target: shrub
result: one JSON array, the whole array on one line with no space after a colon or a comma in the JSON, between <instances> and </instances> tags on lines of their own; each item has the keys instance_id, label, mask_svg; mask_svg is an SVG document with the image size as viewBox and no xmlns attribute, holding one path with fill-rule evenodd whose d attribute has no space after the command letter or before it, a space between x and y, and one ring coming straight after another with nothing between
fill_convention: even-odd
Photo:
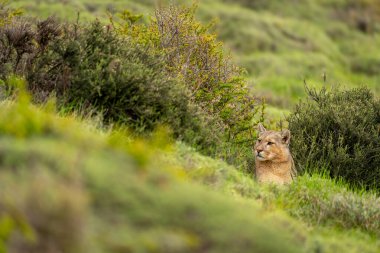
<instances>
[{"instance_id":1,"label":"shrub","mask_svg":"<svg viewBox=\"0 0 380 253\"><path fill-rule=\"evenodd\" d=\"M35 24L19 19L7 25L0 35L5 43L0 44L2 64L0 64L0 74L3 79L7 79L8 75L15 73L24 76L28 82L28 88L31 92L35 101L43 102L53 94L57 95L59 104L69 110L77 110L94 111L101 114L106 123L125 124L139 133L154 129L159 124L168 124L173 129L175 136L196 145L207 146L212 138L215 146L217 134L212 137L203 122L202 113L190 104L189 96L179 80L167 76L164 71L165 67L162 57L157 53L149 51L147 47L136 44L130 38L120 37L113 31L104 27L101 23L95 22L90 25L62 25L51 17ZM10 94L12 89L6 82L2 93ZM206 135L208 140L204 141Z\"/></svg>"},{"instance_id":2,"label":"shrub","mask_svg":"<svg viewBox=\"0 0 380 253\"><path fill-rule=\"evenodd\" d=\"M181 104L182 100L186 95L176 88L179 84L173 79L168 78L162 73L163 66L159 57L148 53L144 48L134 45L126 39L119 38L113 32L105 30L100 23L94 22L89 28L85 28L74 42L67 38L67 45L60 43L53 45L52 51L57 55L62 63L57 68L57 72L64 73L66 77L61 74L60 78L62 82L58 83L61 87L57 91L62 90L67 103L77 105L81 104L88 105L102 112L106 122L112 122L125 123L137 130L144 129L152 129L157 121L178 116L172 108L182 109L187 104ZM64 50L68 56L59 55L59 50L53 50L61 46L67 46Z\"/></svg>"},{"instance_id":3,"label":"shrub","mask_svg":"<svg viewBox=\"0 0 380 253\"><path fill-rule=\"evenodd\" d=\"M293 114L288 117L289 128L293 135L292 148L294 157L300 171L326 169L332 177L341 177L353 184L380 189L380 157L378 153L380 147L379 136L380 110L380 102L374 96L370 90L366 88L359 88L343 91L334 90L328 91L325 87L319 91L312 89L307 89L309 99L298 104Z\"/></svg>"},{"instance_id":4,"label":"shrub","mask_svg":"<svg viewBox=\"0 0 380 253\"><path fill-rule=\"evenodd\" d=\"M220 118L220 122L226 134L230 135L230 141L234 142L245 141L251 137L247 132L251 131L252 120L255 115L257 108L254 97L250 95L244 78L242 78L243 70L234 64L229 55L224 52L223 45L216 40L216 36L210 33L208 26L204 26L194 18L195 8L180 8L173 6L164 9L159 9L156 11L155 18L151 25L158 35L158 47L164 50L169 73L179 77L184 80L191 93L191 99L197 103L201 108L209 114Z\"/></svg>"},{"instance_id":5,"label":"shrub","mask_svg":"<svg viewBox=\"0 0 380 253\"><path fill-rule=\"evenodd\" d=\"M18 75L29 77L32 72L36 70L35 64L36 60L40 58L41 55L45 50L47 46L52 40L57 38L60 34L60 27L56 21L52 18L48 18L47 20L37 23L36 25L21 18L17 18L0 29L0 38L2 43L0 43L0 77L3 79L12 74L20 74ZM46 64L52 64L50 61Z\"/></svg>"},{"instance_id":6,"label":"shrub","mask_svg":"<svg viewBox=\"0 0 380 253\"><path fill-rule=\"evenodd\" d=\"M124 35L136 39L139 43L148 45L154 50L163 53L166 69L168 75L183 81L190 95L189 99L195 105L208 117L208 127L213 129L211 137L220 132L222 141L211 150L215 150L218 155L231 162L241 165L247 162L247 157L251 157L251 148L254 136L252 134L252 126L255 125L254 120L264 120L259 116L261 107L256 103L256 99L252 96L243 77L244 71L233 63L229 54L225 53L222 43L218 42L215 35L210 32L210 26L203 25L195 19L196 7L178 7L172 5L166 8L158 8L149 25L140 25L136 23L138 16L125 12L121 17L124 22L118 23L113 21L114 28ZM210 145L201 147L209 150Z\"/></svg>"}]
</instances>

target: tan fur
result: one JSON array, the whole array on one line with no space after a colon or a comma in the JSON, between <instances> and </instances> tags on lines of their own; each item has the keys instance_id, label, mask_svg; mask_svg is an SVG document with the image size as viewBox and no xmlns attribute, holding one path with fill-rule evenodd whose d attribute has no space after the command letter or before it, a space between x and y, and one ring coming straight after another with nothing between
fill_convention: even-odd
<instances>
[{"instance_id":1,"label":"tan fur","mask_svg":"<svg viewBox=\"0 0 380 253\"><path fill-rule=\"evenodd\" d=\"M255 145L254 151L255 155L256 177L258 181L264 183L287 184L291 183L296 176L296 172L293 159L289 150L290 134L290 130L284 130L280 132L274 131L267 131L260 123L258 127L259 131L259 137Z\"/></svg>"}]
</instances>

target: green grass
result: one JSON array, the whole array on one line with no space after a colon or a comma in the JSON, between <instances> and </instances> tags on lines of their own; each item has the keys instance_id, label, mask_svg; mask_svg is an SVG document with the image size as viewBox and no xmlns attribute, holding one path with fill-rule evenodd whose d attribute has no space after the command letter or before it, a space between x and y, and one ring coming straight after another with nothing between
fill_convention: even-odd
<instances>
[{"instance_id":1,"label":"green grass","mask_svg":"<svg viewBox=\"0 0 380 253\"><path fill-rule=\"evenodd\" d=\"M60 18L73 21L77 19L79 12L80 14L80 21L82 22L94 20L96 18L103 20L107 20L109 15L125 9L129 9L135 12L142 13L148 15L151 11L151 1L133 1L122 1L124 0L106 1L97 0L93 1L87 0L72 1L74 0L65 1L55 0L51 1L47 0L33 1L15 0L10 3L12 7L22 8L27 14L37 15L41 18L46 18L52 15L54 15Z\"/></svg>"},{"instance_id":2,"label":"green grass","mask_svg":"<svg viewBox=\"0 0 380 253\"><path fill-rule=\"evenodd\" d=\"M207 189L199 184L191 182L181 168L169 165L163 161L163 157L172 154L163 147L171 145L165 142L166 136L159 133L150 140L137 140L123 130L110 130L106 132L94 129L91 125L79 122L71 117L59 117L51 113L28 104L25 98L16 103L2 102L0 131L2 136L0 140L1 168L0 179L2 187L0 207L1 216L6 215L13 218L17 224L25 222L33 233L34 242L13 236L8 248L13 252L19 252L21 248L29 252L47 252L48 250L90 252L119 252L125 250L132 252L202 252L206 249L210 252L278 252L282 249L286 252L301 252L303 242L297 239L291 229L294 221L282 215L278 215L272 219L261 213L258 205L248 201L242 203L236 202L233 198ZM266 238L273 238L277 243L273 244ZM277 223L289 224L280 227Z\"/></svg>"},{"instance_id":3,"label":"green grass","mask_svg":"<svg viewBox=\"0 0 380 253\"><path fill-rule=\"evenodd\" d=\"M287 187L258 186L244 174L237 171L222 162L216 163L212 159L200 156L192 152L184 146L180 146L179 153L175 156L188 173L192 178L216 189L246 198L259 200L270 206L275 205L281 209L286 210L289 214L298 219L302 220L310 225L325 225L345 229L359 229L370 234L380 236L380 200L376 194L357 189L352 189L342 181L337 181L331 180L328 176L316 174L310 175L306 174L299 177L291 186Z\"/></svg>"}]
</instances>

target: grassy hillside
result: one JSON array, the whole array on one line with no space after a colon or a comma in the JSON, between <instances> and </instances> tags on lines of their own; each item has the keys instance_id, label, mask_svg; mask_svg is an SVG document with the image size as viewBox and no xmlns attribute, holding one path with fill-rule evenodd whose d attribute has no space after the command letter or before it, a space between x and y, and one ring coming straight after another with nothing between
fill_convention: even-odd
<instances>
[{"instance_id":1,"label":"grassy hillside","mask_svg":"<svg viewBox=\"0 0 380 253\"><path fill-rule=\"evenodd\" d=\"M355 193L341 183L332 181L316 175L312 176L304 175L293 185L284 187L258 186L251 177L222 162L198 154L183 144L169 142L164 129L156 131L149 140L138 139L122 129L101 130L96 128L96 121L81 121L72 116L58 116L54 111L52 101L42 108L31 105L27 95L22 92L16 102L7 100L2 102L0 116L1 191L0 212L1 249L7 248L10 252L217 252L377 252L380 246L376 238L380 233L380 200L374 195L367 193Z\"/></svg>"},{"instance_id":2,"label":"grassy hillside","mask_svg":"<svg viewBox=\"0 0 380 253\"><path fill-rule=\"evenodd\" d=\"M170 143L165 142L166 136L159 132L149 141L134 139L121 129L104 132L94 128L93 123L82 123L71 117L61 117L49 112L49 108L39 109L30 105L26 95L22 95L17 103L5 101L1 105L1 174L0 179L2 186L0 209L2 218L0 224L2 252L5 242L11 252L191 252L249 252L253 250L258 252L301 251L302 242L296 238L296 233L292 232L293 222L288 218L279 215L272 219L262 212L257 204L247 201L240 203L219 193L209 191L200 185L191 182L182 168L166 164L163 159L166 155L172 156L164 147L170 148ZM14 234L8 239L12 232L17 229L21 230L18 236ZM274 244L266 238L272 238L278 243ZM267 227L268 222L274 226Z\"/></svg>"},{"instance_id":3,"label":"grassy hillside","mask_svg":"<svg viewBox=\"0 0 380 253\"><path fill-rule=\"evenodd\" d=\"M377 46L380 41L380 5L375 1L297 1L292 1L285 3L278 1L250 1L206 0L199 3L198 16L205 21L216 20L216 32L225 43L227 49L232 51L235 61L247 69L253 89L254 94L266 97L270 105L283 109L290 108L299 98L304 97L303 83L305 79L309 85L322 87L324 80L324 72L329 85L340 85L346 87L365 85L370 86L377 94L380 90L378 84L380 75L378 70L379 62L376 56L380 53ZM46 17L54 14L71 20L76 19L79 10L82 21L91 20L96 16L102 19L107 17L106 12L113 13L127 9L144 14L146 19L153 14L153 8L166 1L90 1L86 0L74 1L45 0L35 1L14 0L12 5L24 8L28 13ZM190 5L190 1L178 1Z\"/></svg>"},{"instance_id":4,"label":"grassy hillside","mask_svg":"<svg viewBox=\"0 0 380 253\"><path fill-rule=\"evenodd\" d=\"M12 6L26 8L25 17L13 17L17 12L0 7L0 252L218 252L380 252L380 199L377 192L371 192L371 176L378 167L380 104L367 89L345 91L341 93L324 89L320 91L309 90L309 99L298 106L292 118L292 153L304 155L304 170L290 186L258 185L253 178L253 158L252 145L256 139L254 125L260 121L278 123L278 118L290 111L295 101L304 96L303 81L322 87L324 71L327 76L327 85L341 83L349 87L366 83L376 92L377 72L376 63L379 10L376 1L293 1L285 5L275 1L229 1L205 0L200 3L197 14L202 20L218 19L214 30L225 43L224 49L204 25L193 18L192 9L172 7L160 10L156 19L147 20L154 6L163 3L150 1L22 1L12 1ZM106 26L98 22L86 23L96 17L107 20L106 11L113 13L126 8L145 15L145 19L135 23L138 17L125 12L124 22ZM27 15L46 17L54 13L64 19L75 20L77 10L81 11L81 24L74 23L64 24L53 19L37 22ZM240 70L223 51L232 49L233 59L247 68L251 86L247 87ZM249 93L266 98L271 115L262 114L262 107ZM351 175L346 182L339 178L348 165ZM364 160L374 167L373 171L356 165ZM361 179L367 179L367 188L360 189Z\"/></svg>"}]
</instances>

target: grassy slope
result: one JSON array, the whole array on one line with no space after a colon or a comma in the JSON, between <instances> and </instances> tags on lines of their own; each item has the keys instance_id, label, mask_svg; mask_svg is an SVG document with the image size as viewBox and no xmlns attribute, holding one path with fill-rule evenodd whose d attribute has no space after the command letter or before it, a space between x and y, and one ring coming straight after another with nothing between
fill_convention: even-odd
<instances>
[{"instance_id":1,"label":"grassy slope","mask_svg":"<svg viewBox=\"0 0 380 253\"><path fill-rule=\"evenodd\" d=\"M101 131L96 129L94 122L80 122L72 117L57 117L48 105L41 109L29 105L28 98L22 95L18 103L2 102L0 114L0 180L2 187L0 202L0 231L7 231L3 218L12 218L28 240L14 237L8 242L12 252L52 252L57 249L67 252L272 252L376 252L380 246L376 239L380 234L380 200L369 193L354 193L340 183L336 183L319 176L302 176L291 187L259 186L248 176L221 161L202 156L181 143L174 145L167 142L165 132L160 130L149 140L139 140L122 130ZM29 229L24 228L29 223Z\"/></svg>"},{"instance_id":2,"label":"grassy slope","mask_svg":"<svg viewBox=\"0 0 380 253\"><path fill-rule=\"evenodd\" d=\"M24 215L39 237L46 239L33 247L19 239L11 241L11 247L18 252L48 252L47 247L55 247L68 251L79 248L84 252L204 252L251 252L255 250L261 252L309 251L330 252L378 252L380 246L376 238L380 233L380 203L376 196L366 193L355 193L339 182L333 182L320 176L302 176L293 186L283 188L257 186L252 179L224 163L200 155L181 144L176 145L170 154L156 147L166 144L160 138L150 141L133 140L128 134L116 131L105 133L94 129L93 123L81 123L71 118L61 118L26 105L6 105L10 107L0 112L0 169L0 177L2 188L0 210L17 220ZM253 76L259 91L266 94L273 105L287 107L302 94L302 79L305 74L314 79L324 67L331 79L349 83L376 83L377 77L350 73L350 60L358 58L369 59L378 50L371 44L379 40L377 35L369 36L352 31L338 22L326 27L326 16L318 23L311 14L322 13L319 4L309 16L301 17L293 13L276 14L276 6L254 11L237 5L220 4L212 0L201 2L200 15L207 19L217 14L220 18L219 31L222 37ZM26 10L35 12L66 11L59 14L75 18L75 10L89 9L82 1L75 1L75 5L45 4L35 7L35 1ZM131 1L125 6L141 12L149 12L150 2L138 4ZM339 29L343 36L337 39L327 36L327 29ZM96 10L100 15L107 6L99 1ZM82 17L92 19L91 14L84 12ZM0 228L5 224L1 217ZM299 40L301 35L301 45L293 40ZM306 25L298 20L306 20ZM13 4L26 4L18 1Z\"/></svg>"},{"instance_id":3,"label":"grassy slope","mask_svg":"<svg viewBox=\"0 0 380 253\"><path fill-rule=\"evenodd\" d=\"M373 22L371 33L363 33L356 28L357 16L366 16L371 10L375 13L380 12L376 1L365 1L371 5L365 8L356 7L349 1L290 1L286 4L276 1L258 1L254 4L249 1L205 0L199 3L199 17L204 20L217 19L216 31L234 55L237 62L248 70L248 74L254 87L254 93L265 96L271 105L280 108L290 108L299 98L304 96L303 83L304 78L312 85L321 86L323 82L322 74L327 73L327 80L329 84L350 87L356 85L369 85L376 93L380 92L378 67L379 63L375 56L379 54L380 50L377 46L380 42L379 22ZM94 1L86 0L48 1L44 0L36 1L15 0L11 2L15 6L23 6L28 13L46 17L53 14L75 20L77 11L80 11L82 20L91 20L96 16L100 18L106 18L105 12L116 12L127 8L148 16L152 14L156 1L151 0L141 1ZM189 3L190 1L175 1Z\"/></svg>"},{"instance_id":4,"label":"grassy slope","mask_svg":"<svg viewBox=\"0 0 380 253\"><path fill-rule=\"evenodd\" d=\"M10 242L11 252L92 252L205 252L301 252L304 242L296 237L303 231L297 231L293 221L283 215L269 216L260 210L258 205L249 201L239 202L230 197L208 190L199 184L191 182L180 167L168 165L159 159L166 153L161 149L167 146L163 140L166 136L158 135L150 141L134 140L128 134L121 131L102 132L94 129L91 125L78 122L72 118L61 118L30 106L24 97L21 103L14 104L7 102L1 103L0 122L0 162L0 180L2 187L0 202L1 217L11 217L18 223L25 223L30 225L34 234L29 232L29 239L34 237L40 240L36 245L14 236ZM7 223L0 222L0 231L7 231Z\"/></svg>"}]
</instances>

